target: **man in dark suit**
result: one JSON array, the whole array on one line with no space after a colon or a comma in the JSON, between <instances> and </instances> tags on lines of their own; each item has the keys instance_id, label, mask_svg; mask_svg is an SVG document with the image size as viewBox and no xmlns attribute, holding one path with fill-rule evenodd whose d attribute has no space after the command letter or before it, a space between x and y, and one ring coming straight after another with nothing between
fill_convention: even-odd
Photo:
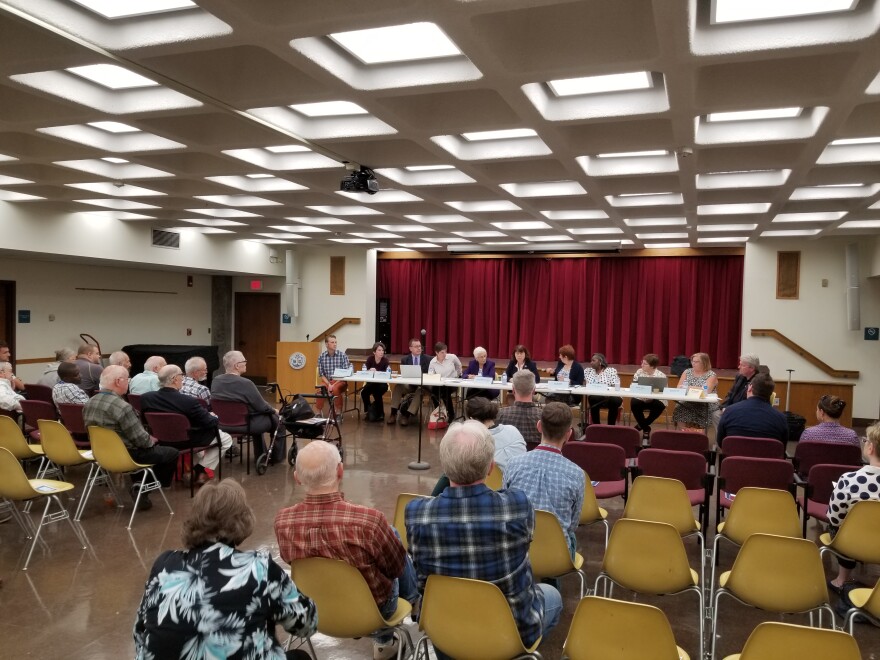
<instances>
[{"instance_id":1,"label":"man in dark suit","mask_svg":"<svg viewBox=\"0 0 880 660\"><path fill-rule=\"evenodd\" d=\"M141 402L142 412L175 413L184 415L190 423L190 446L206 446L214 443L218 433L218 420L198 399L179 392L184 378L182 370L176 365L167 365L158 372L160 390L142 394ZM211 479L220 459L219 450L215 446L202 452L193 468L193 476L200 485ZM219 430L219 435L223 453L232 445L231 435ZM176 444L177 449L183 448L182 444Z\"/></svg>"},{"instance_id":2,"label":"man in dark suit","mask_svg":"<svg viewBox=\"0 0 880 660\"><path fill-rule=\"evenodd\" d=\"M747 398L747 388L758 371L760 366L760 361L757 355L751 354L744 354L739 357L738 366L738 374L725 398L720 402L719 409L714 412L712 418L712 422L717 434L719 422L724 409Z\"/></svg>"},{"instance_id":3,"label":"man in dark suit","mask_svg":"<svg viewBox=\"0 0 880 660\"><path fill-rule=\"evenodd\" d=\"M392 392L391 405L391 412L386 424L395 424L402 399L405 395L413 393L408 405L405 409L400 410L400 426L408 426L410 416L417 415L419 407L420 393L416 393L418 386L402 385L395 385ZM401 359L401 365L420 365L423 374L427 373L431 358L423 354L423 349L421 341L414 337L409 343L409 353Z\"/></svg>"},{"instance_id":4,"label":"man in dark suit","mask_svg":"<svg viewBox=\"0 0 880 660\"><path fill-rule=\"evenodd\" d=\"M775 388L775 383L769 375L760 373L755 375L747 387L747 398L727 408L721 417L716 438L719 448L726 436L740 436L762 438L776 438L784 444L788 441L788 425L785 415L772 407L770 400Z\"/></svg>"}]
</instances>

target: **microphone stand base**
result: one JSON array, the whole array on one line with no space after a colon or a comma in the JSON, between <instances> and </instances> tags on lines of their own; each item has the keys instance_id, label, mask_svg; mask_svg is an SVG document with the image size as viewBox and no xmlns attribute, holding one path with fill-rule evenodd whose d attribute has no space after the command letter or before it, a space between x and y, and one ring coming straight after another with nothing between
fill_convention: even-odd
<instances>
[{"instance_id":1,"label":"microphone stand base","mask_svg":"<svg viewBox=\"0 0 880 660\"><path fill-rule=\"evenodd\" d=\"M419 461L415 461L408 464L408 468L412 470L426 470L430 469L430 464L426 462Z\"/></svg>"}]
</instances>

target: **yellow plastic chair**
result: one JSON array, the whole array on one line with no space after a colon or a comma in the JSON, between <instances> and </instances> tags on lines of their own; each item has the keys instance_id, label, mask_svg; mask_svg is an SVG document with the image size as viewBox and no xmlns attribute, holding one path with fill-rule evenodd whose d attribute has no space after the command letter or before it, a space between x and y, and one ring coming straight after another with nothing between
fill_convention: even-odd
<instances>
[{"instance_id":1,"label":"yellow plastic chair","mask_svg":"<svg viewBox=\"0 0 880 660\"><path fill-rule=\"evenodd\" d=\"M705 562L702 556L705 551L705 540L698 521L693 517L693 509L686 489L683 483L675 479L642 475L635 479L631 488L622 517L627 518L667 523L675 527L682 539L695 535L699 541L701 558L700 567L701 576L700 584L705 586Z\"/></svg>"},{"instance_id":2,"label":"yellow plastic chair","mask_svg":"<svg viewBox=\"0 0 880 660\"><path fill-rule=\"evenodd\" d=\"M828 601L828 594L822 562L817 546L810 540L758 533L747 537L734 562L732 569L720 576L719 587L715 594L712 615L712 651L710 657L715 657L720 596L727 595L742 603L766 611L777 613L810 613L812 623L812 612L818 610L820 628L822 623L822 610L828 611L833 625L834 613Z\"/></svg>"},{"instance_id":3,"label":"yellow plastic chair","mask_svg":"<svg viewBox=\"0 0 880 660\"><path fill-rule=\"evenodd\" d=\"M880 582L878 582L873 589L867 588L861 588L853 589L848 592L849 600L856 606L848 611L845 618L844 629L848 629L850 634L854 634L854 620L856 616L862 616L866 618L875 626L880 626L880 589L878 589Z\"/></svg>"},{"instance_id":4,"label":"yellow plastic chair","mask_svg":"<svg viewBox=\"0 0 880 660\"><path fill-rule=\"evenodd\" d=\"M667 523L621 518L613 526L600 573L595 582L595 594L599 594L600 583L606 586L603 595L610 596L609 585L617 585L637 593L656 595L673 595L688 591L694 591L698 597L698 615L700 635L699 657L703 658L704 618L704 601L698 573L690 567L681 536L675 527Z\"/></svg>"},{"instance_id":5,"label":"yellow plastic chair","mask_svg":"<svg viewBox=\"0 0 880 660\"><path fill-rule=\"evenodd\" d=\"M495 491L501 490L503 486L503 473L501 469L497 464L493 464L492 470L490 472L485 481L486 486Z\"/></svg>"},{"instance_id":6,"label":"yellow plastic chair","mask_svg":"<svg viewBox=\"0 0 880 660\"><path fill-rule=\"evenodd\" d=\"M132 459L119 435L113 430L96 426L88 426L90 442L94 456L99 466L109 474L129 474L142 471L143 475L138 484L138 492L127 528L131 528L141 497L151 491L158 490L169 510L170 516L174 513L150 464L139 464ZM97 480L97 473L87 482L81 506L83 508Z\"/></svg>"},{"instance_id":7,"label":"yellow plastic chair","mask_svg":"<svg viewBox=\"0 0 880 660\"><path fill-rule=\"evenodd\" d=\"M6 416L0 416L0 447L7 449L19 461L36 459L40 459L37 473L40 477L44 471L45 459L44 451L40 445L28 443L19 425L13 418Z\"/></svg>"},{"instance_id":8,"label":"yellow plastic chair","mask_svg":"<svg viewBox=\"0 0 880 660\"><path fill-rule=\"evenodd\" d=\"M411 501L426 496L408 493L402 493L398 495L395 510L393 524L399 535L404 548L408 551L408 539L405 524L405 509L407 504Z\"/></svg>"},{"instance_id":9,"label":"yellow plastic chair","mask_svg":"<svg viewBox=\"0 0 880 660\"><path fill-rule=\"evenodd\" d=\"M540 660L541 656L537 651L541 638L528 648L524 646L507 600L499 588L491 583L472 579L435 575L428 576L424 594L420 618L420 628L425 634L417 643L416 657L428 658L428 641L445 654L457 658L478 658L482 660L509 660L513 658L531 658Z\"/></svg>"},{"instance_id":10,"label":"yellow plastic chair","mask_svg":"<svg viewBox=\"0 0 880 660\"><path fill-rule=\"evenodd\" d=\"M779 660L793 658L801 660L861 660L861 653L855 640L851 635L840 631L814 628L777 622L765 622L758 625L749 637L741 654L728 655L724 660Z\"/></svg>"},{"instance_id":11,"label":"yellow plastic chair","mask_svg":"<svg viewBox=\"0 0 880 660\"><path fill-rule=\"evenodd\" d=\"M397 658L401 660L413 649L413 642L402 621L411 614L411 604L402 598L398 598L396 612L387 620L383 618L366 581L358 569L343 561L320 556L294 560L291 564L291 575L298 589L315 602L318 615L318 631L327 636L339 638L362 638L380 631L387 631L400 641ZM308 641L313 657L318 657Z\"/></svg>"},{"instance_id":12,"label":"yellow plastic chair","mask_svg":"<svg viewBox=\"0 0 880 660\"><path fill-rule=\"evenodd\" d=\"M825 533L820 536L820 541L823 545L820 551L821 555L829 551L836 556L859 562L873 564L880 563L880 500L864 500L858 502L850 509L833 539L829 533Z\"/></svg>"},{"instance_id":13,"label":"yellow plastic chair","mask_svg":"<svg viewBox=\"0 0 880 660\"><path fill-rule=\"evenodd\" d=\"M745 487L738 491L725 521L719 524L713 541L712 556L712 571L709 586L710 600L713 593L715 582L715 576L719 555L719 543L722 539L741 547L746 539L754 533L761 533L802 539L802 530L795 501L790 492L780 490L750 487Z\"/></svg>"},{"instance_id":14,"label":"yellow plastic chair","mask_svg":"<svg viewBox=\"0 0 880 660\"><path fill-rule=\"evenodd\" d=\"M585 473L585 481L584 496L579 518L579 526L589 526L594 524L601 523L605 529L605 547L607 547L610 526L607 518L608 514L607 510L599 506L589 475Z\"/></svg>"},{"instance_id":15,"label":"yellow plastic chair","mask_svg":"<svg viewBox=\"0 0 880 660\"><path fill-rule=\"evenodd\" d=\"M12 513L18 523L32 541L22 570L27 570L29 563L43 527L61 520L67 520L82 548L86 548L84 539L58 497L59 493L73 489L75 485L62 481L39 479L29 479L17 459L8 449L0 447L0 498L8 502ZM30 519L17 509L14 502L30 502L39 498L46 498L46 504L38 525L34 527ZM53 501L57 506L57 511L50 514L49 510Z\"/></svg>"},{"instance_id":16,"label":"yellow plastic chair","mask_svg":"<svg viewBox=\"0 0 880 660\"><path fill-rule=\"evenodd\" d=\"M563 659L571 660L689 660L689 656L684 650L677 646L668 619L661 609L653 606L592 596L587 596L579 602L563 647Z\"/></svg>"},{"instance_id":17,"label":"yellow plastic chair","mask_svg":"<svg viewBox=\"0 0 880 660\"><path fill-rule=\"evenodd\" d=\"M584 564L584 559L582 555L576 552L572 560L566 535L555 515L549 512L541 510L535 510L535 527L529 550L529 558L535 579L556 578L575 573L580 577L580 587L579 598L583 598L586 590L586 578L582 568Z\"/></svg>"}]
</instances>

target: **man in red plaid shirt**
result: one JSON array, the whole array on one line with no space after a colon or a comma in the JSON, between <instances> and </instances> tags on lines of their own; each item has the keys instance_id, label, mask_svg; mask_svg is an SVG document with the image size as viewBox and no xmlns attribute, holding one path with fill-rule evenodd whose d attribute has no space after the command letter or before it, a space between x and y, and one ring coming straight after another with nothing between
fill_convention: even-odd
<instances>
[{"instance_id":1,"label":"man in red plaid shirt","mask_svg":"<svg viewBox=\"0 0 880 660\"><path fill-rule=\"evenodd\" d=\"M307 495L304 501L279 511L275 519L275 531L282 559L289 563L300 558L323 557L342 560L357 568L364 577L383 616L388 619L396 610L398 595L414 605L419 598L414 568L397 534L380 511L345 501L339 487L343 476L343 464L338 450L332 443L316 441L310 443L298 453L294 475L297 482L305 487ZM397 643L390 634L374 636L374 660L385 660L397 655Z\"/></svg>"}]
</instances>

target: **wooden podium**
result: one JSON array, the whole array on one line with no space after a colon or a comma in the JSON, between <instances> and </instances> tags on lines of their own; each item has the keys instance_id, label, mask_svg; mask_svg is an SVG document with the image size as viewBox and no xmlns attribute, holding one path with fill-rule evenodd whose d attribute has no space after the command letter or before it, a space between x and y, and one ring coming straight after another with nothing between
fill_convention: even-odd
<instances>
[{"instance_id":1,"label":"wooden podium","mask_svg":"<svg viewBox=\"0 0 880 660\"><path fill-rule=\"evenodd\" d=\"M277 342L276 351L276 381L284 392L307 394L314 394L317 370L317 362L321 347L319 342Z\"/></svg>"}]
</instances>

